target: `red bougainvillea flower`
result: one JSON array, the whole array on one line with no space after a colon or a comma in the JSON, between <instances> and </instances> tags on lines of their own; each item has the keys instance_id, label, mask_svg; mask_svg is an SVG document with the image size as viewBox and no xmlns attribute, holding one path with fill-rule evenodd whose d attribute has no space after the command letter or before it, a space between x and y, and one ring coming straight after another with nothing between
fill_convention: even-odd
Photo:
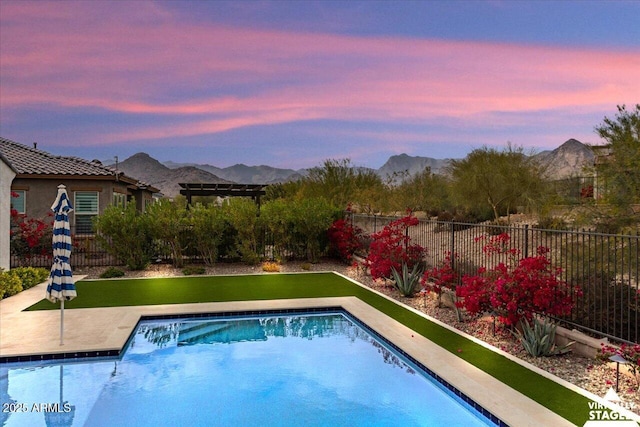
<instances>
[{"instance_id":1,"label":"red bougainvillea flower","mask_svg":"<svg viewBox=\"0 0 640 427\"><path fill-rule=\"evenodd\" d=\"M372 239L367 258L365 260L365 265L370 269L370 273L373 279L384 278L390 278L392 274L393 269L399 270L404 262L410 269L417 263L422 261L425 255L426 251L422 246L411 243L411 238L407 231L409 227L417 225L419 222L417 218L410 214L409 215L391 222L380 231L371 235Z\"/></svg>"}]
</instances>

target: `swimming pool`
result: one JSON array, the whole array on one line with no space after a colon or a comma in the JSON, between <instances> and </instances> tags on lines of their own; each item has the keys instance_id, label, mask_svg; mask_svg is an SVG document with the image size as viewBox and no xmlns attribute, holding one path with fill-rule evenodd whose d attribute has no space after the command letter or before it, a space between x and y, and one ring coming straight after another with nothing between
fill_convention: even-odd
<instances>
[{"instance_id":1,"label":"swimming pool","mask_svg":"<svg viewBox=\"0 0 640 427\"><path fill-rule=\"evenodd\" d=\"M121 357L109 359L0 365L0 396L4 406L0 419L5 426L40 425L56 422L60 425L121 425L125 419L127 425L296 425L396 425L400 426L425 425L492 425L488 420L408 360L379 340L343 312L306 314L301 313L215 318L147 320L139 324Z\"/></svg>"}]
</instances>

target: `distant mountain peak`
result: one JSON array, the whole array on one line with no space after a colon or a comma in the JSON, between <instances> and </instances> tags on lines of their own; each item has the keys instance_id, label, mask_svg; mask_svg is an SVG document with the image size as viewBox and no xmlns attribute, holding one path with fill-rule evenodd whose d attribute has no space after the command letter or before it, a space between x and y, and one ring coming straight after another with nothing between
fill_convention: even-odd
<instances>
[{"instance_id":1,"label":"distant mountain peak","mask_svg":"<svg viewBox=\"0 0 640 427\"><path fill-rule=\"evenodd\" d=\"M555 149L551 151L542 152L535 156L546 165L546 176L552 179L562 179L583 174L584 168L592 165L595 157L592 149L578 140L571 138Z\"/></svg>"},{"instance_id":2,"label":"distant mountain peak","mask_svg":"<svg viewBox=\"0 0 640 427\"><path fill-rule=\"evenodd\" d=\"M401 154L391 156L383 166L377 170L377 174L384 179L394 179L394 182L398 183L403 178L400 176L395 176L393 175L406 173L410 176L423 172L427 167L434 173L440 173L445 166L449 163L449 159L436 159L428 157L412 156L405 153Z\"/></svg>"},{"instance_id":3,"label":"distant mountain peak","mask_svg":"<svg viewBox=\"0 0 640 427\"><path fill-rule=\"evenodd\" d=\"M201 169L194 166L187 166L171 169L161 163L146 153L139 152L119 163L118 169L145 182L147 182L160 189L163 194L168 197L174 197L178 195L180 190L179 183L184 182L199 183L229 183L229 181L222 179L216 175Z\"/></svg>"},{"instance_id":4,"label":"distant mountain peak","mask_svg":"<svg viewBox=\"0 0 640 427\"><path fill-rule=\"evenodd\" d=\"M221 168L206 164L167 162L163 164L146 153L140 152L119 163L118 168L128 175L149 183L161 189L166 196L171 197L179 194L178 182L269 184L299 179L309 171L277 168L265 165L251 166L241 163L229 167ZM547 176L551 179L561 179L582 174L584 167L593 164L594 154L590 147L572 137L552 151L543 151L533 156L547 166ZM412 156L405 153L390 156L383 166L374 171L384 180L391 179L397 183L405 177L409 177L422 172L428 167L434 173L442 173L444 168L450 163L451 159L436 159L428 157Z\"/></svg>"}]
</instances>

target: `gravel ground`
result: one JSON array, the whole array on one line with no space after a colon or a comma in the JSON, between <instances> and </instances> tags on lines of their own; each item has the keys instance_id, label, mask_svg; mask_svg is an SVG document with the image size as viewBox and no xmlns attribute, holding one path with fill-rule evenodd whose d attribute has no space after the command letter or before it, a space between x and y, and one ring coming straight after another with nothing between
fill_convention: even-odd
<instances>
[{"instance_id":1,"label":"gravel ground","mask_svg":"<svg viewBox=\"0 0 640 427\"><path fill-rule=\"evenodd\" d=\"M493 331L493 323L488 317L459 322L452 309L439 307L437 300L433 295L419 296L412 298L402 297L394 288L383 283L374 281L359 268L329 261L315 264L288 262L281 265L280 272L327 271L336 271L356 280L361 283L446 323L466 333L484 341L573 384L600 396L604 396L608 389L615 386L616 380L615 365L583 357L570 353L560 356L534 358L527 354L508 331L498 326L495 335ZM636 405L631 410L640 415L640 378L634 378L629 374L625 375L621 374L618 394L624 402L631 402ZM206 268L206 274L214 275L263 273L261 266L248 266L237 263L219 263L214 266ZM151 265L145 271L126 271L125 277L163 277L183 275L182 271L167 265ZM75 275L87 275L87 278L97 278L107 267L95 267L74 270Z\"/></svg>"}]
</instances>

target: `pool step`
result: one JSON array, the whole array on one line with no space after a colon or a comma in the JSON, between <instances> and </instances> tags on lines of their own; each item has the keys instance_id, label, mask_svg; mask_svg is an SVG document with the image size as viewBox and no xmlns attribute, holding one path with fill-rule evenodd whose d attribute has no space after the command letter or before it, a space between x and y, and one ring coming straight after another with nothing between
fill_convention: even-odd
<instances>
[{"instance_id":1,"label":"pool step","mask_svg":"<svg viewBox=\"0 0 640 427\"><path fill-rule=\"evenodd\" d=\"M178 336L178 346L201 344L229 343L247 341L263 341L267 339L264 329L257 318L255 321L251 320L216 322L195 325L197 324L185 323L180 325Z\"/></svg>"}]
</instances>

